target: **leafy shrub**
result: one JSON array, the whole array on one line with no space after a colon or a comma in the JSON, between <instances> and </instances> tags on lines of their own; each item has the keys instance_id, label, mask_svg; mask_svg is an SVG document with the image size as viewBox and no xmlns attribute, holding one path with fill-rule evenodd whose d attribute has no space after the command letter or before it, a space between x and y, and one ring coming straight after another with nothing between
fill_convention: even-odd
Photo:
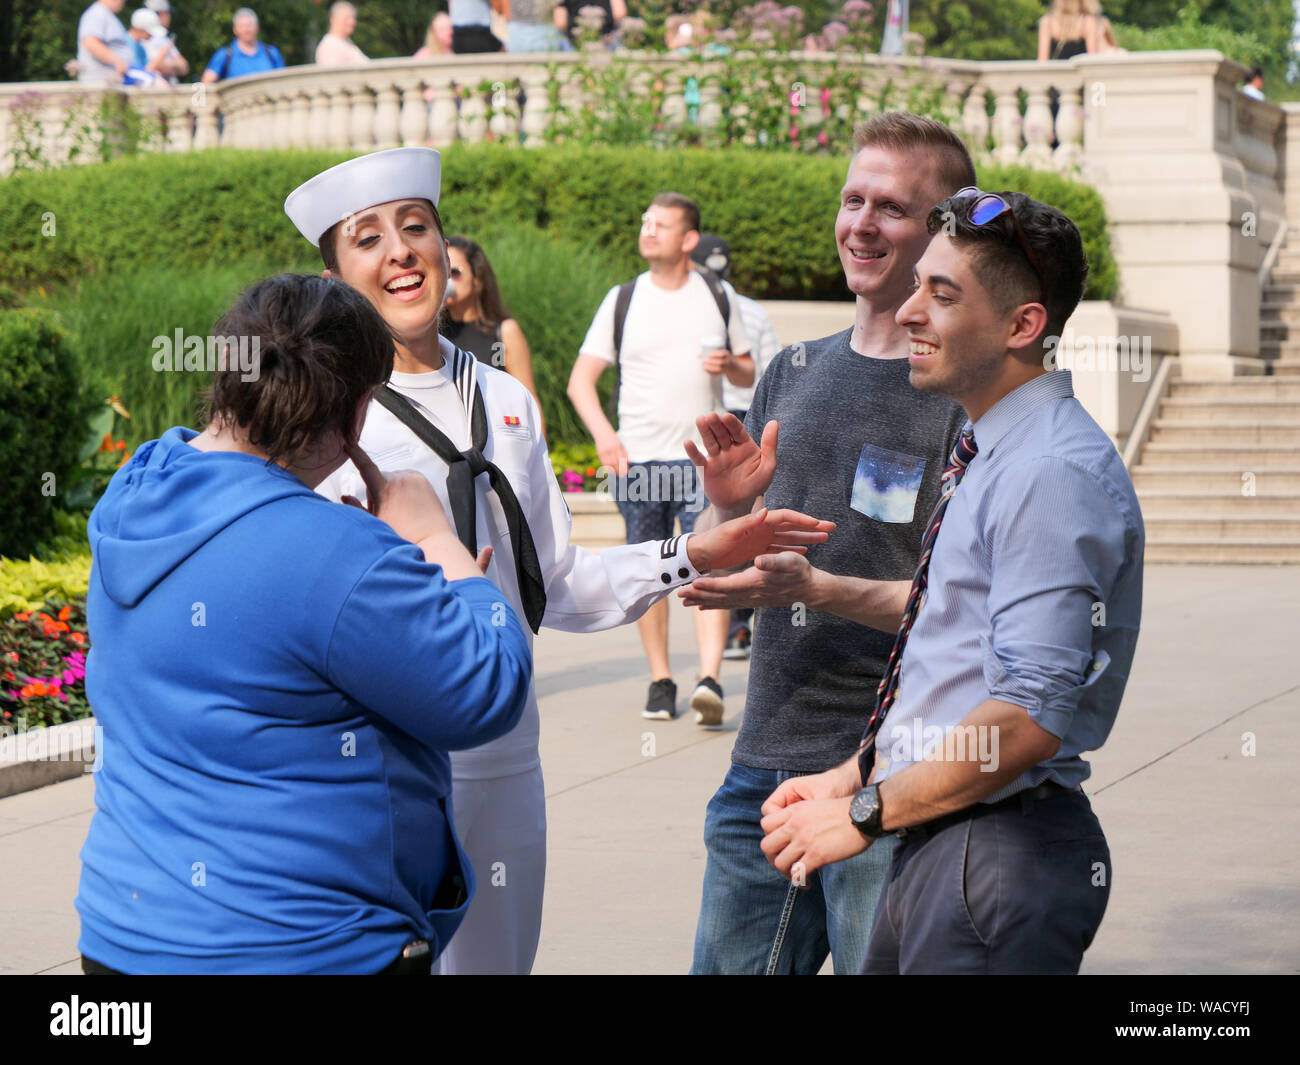
<instances>
[{"instance_id":1,"label":"leafy shrub","mask_svg":"<svg viewBox=\"0 0 1300 1065\"><path fill-rule=\"evenodd\" d=\"M64 489L66 479L78 456L87 409L79 387L77 363L50 315L33 309L0 310L0 500L0 556L23 556L33 549L46 533L56 499Z\"/></svg>"},{"instance_id":2,"label":"leafy shrub","mask_svg":"<svg viewBox=\"0 0 1300 1065\"><path fill-rule=\"evenodd\" d=\"M1199 4L1190 1L1178 10L1176 22L1144 29L1137 26L1118 24L1114 26L1117 44L1131 51L1156 51L1213 49L1249 67L1267 62L1276 58L1269 46L1252 32L1235 30L1227 25L1203 21Z\"/></svg>"},{"instance_id":3,"label":"leafy shrub","mask_svg":"<svg viewBox=\"0 0 1300 1065\"><path fill-rule=\"evenodd\" d=\"M443 152L443 188L440 207L448 233L484 233L516 228L541 229L551 237L607 251L614 273L610 286L644 268L635 248L640 216L654 193L670 187L692 196L701 206L705 227L728 238L736 254L733 277L739 290L760 299L846 299L831 230L847 159L736 150L710 151L560 146L529 152L503 144L458 144ZM95 285L150 265L166 275L158 299L197 267L254 260L270 271L319 268L319 258L282 213L285 194L318 171L347 157L347 153L311 151L244 152L224 151L124 158L103 165L8 177L0 204L0 281L21 290L81 280ZM1107 242L1101 199L1080 194L1075 220L1094 248ZM1016 189L1039 199L1067 187L1056 174L1018 169ZM138 219L183 217L185 225L140 226ZM1002 169L990 166L981 173L981 185L998 187ZM42 236L42 217L52 211L56 235ZM1088 298L1105 299L1112 295L1112 288L1089 287Z\"/></svg>"}]
</instances>

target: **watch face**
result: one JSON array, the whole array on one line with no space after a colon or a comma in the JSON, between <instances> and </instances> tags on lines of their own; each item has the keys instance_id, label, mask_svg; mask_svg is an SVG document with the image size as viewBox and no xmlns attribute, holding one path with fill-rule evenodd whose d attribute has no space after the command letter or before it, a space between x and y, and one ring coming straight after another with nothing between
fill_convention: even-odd
<instances>
[{"instance_id":1,"label":"watch face","mask_svg":"<svg viewBox=\"0 0 1300 1065\"><path fill-rule=\"evenodd\" d=\"M861 825L870 819L878 805L875 789L862 789L853 798L850 808L850 817L855 824Z\"/></svg>"}]
</instances>

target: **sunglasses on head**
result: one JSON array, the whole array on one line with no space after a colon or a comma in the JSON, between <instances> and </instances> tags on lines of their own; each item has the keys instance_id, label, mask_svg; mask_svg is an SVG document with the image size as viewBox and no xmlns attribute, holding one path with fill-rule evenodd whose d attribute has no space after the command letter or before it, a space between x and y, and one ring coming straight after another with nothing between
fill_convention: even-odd
<instances>
[{"instance_id":1,"label":"sunglasses on head","mask_svg":"<svg viewBox=\"0 0 1300 1065\"><path fill-rule=\"evenodd\" d=\"M1000 195L985 192L971 185L958 191L952 198L957 199L976 199L969 211L969 220L973 225L982 226L1007 213L1012 220L1019 243L1039 282L1040 291L1045 291L1045 286L1040 268L1022 228L1011 205Z\"/></svg>"},{"instance_id":2,"label":"sunglasses on head","mask_svg":"<svg viewBox=\"0 0 1300 1065\"><path fill-rule=\"evenodd\" d=\"M462 276L462 272L460 268L452 266L449 270L449 276L452 278L458 278Z\"/></svg>"}]
</instances>

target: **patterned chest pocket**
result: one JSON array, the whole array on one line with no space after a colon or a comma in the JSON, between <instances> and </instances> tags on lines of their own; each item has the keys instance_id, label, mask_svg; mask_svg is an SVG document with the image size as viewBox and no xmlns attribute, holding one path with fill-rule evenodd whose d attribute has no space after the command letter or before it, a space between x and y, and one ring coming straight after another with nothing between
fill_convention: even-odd
<instances>
[{"instance_id":1,"label":"patterned chest pocket","mask_svg":"<svg viewBox=\"0 0 1300 1065\"><path fill-rule=\"evenodd\" d=\"M922 483L926 466L925 459L866 444L861 451L855 474L850 503L852 509L874 520L892 524L910 524L914 518L917 499Z\"/></svg>"}]
</instances>

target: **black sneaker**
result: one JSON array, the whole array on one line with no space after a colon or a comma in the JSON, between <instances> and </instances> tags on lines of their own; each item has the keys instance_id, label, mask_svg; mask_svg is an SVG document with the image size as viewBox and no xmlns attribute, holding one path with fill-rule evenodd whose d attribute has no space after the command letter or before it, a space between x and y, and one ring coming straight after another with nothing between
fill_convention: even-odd
<instances>
[{"instance_id":1,"label":"black sneaker","mask_svg":"<svg viewBox=\"0 0 1300 1065\"><path fill-rule=\"evenodd\" d=\"M724 705L722 688L716 679L711 677L704 677L698 683L690 699L690 708L696 712L696 723L705 726L716 726L722 724Z\"/></svg>"},{"instance_id":2,"label":"black sneaker","mask_svg":"<svg viewBox=\"0 0 1300 1065\"><path fill-rule=\"evenodd\" d=\"M673 720L677 715L676 703L677 691L674 681L670 679L652 681L649 687L647 702L642 715L646 719Z\"/></svg>"}]
</instances>

